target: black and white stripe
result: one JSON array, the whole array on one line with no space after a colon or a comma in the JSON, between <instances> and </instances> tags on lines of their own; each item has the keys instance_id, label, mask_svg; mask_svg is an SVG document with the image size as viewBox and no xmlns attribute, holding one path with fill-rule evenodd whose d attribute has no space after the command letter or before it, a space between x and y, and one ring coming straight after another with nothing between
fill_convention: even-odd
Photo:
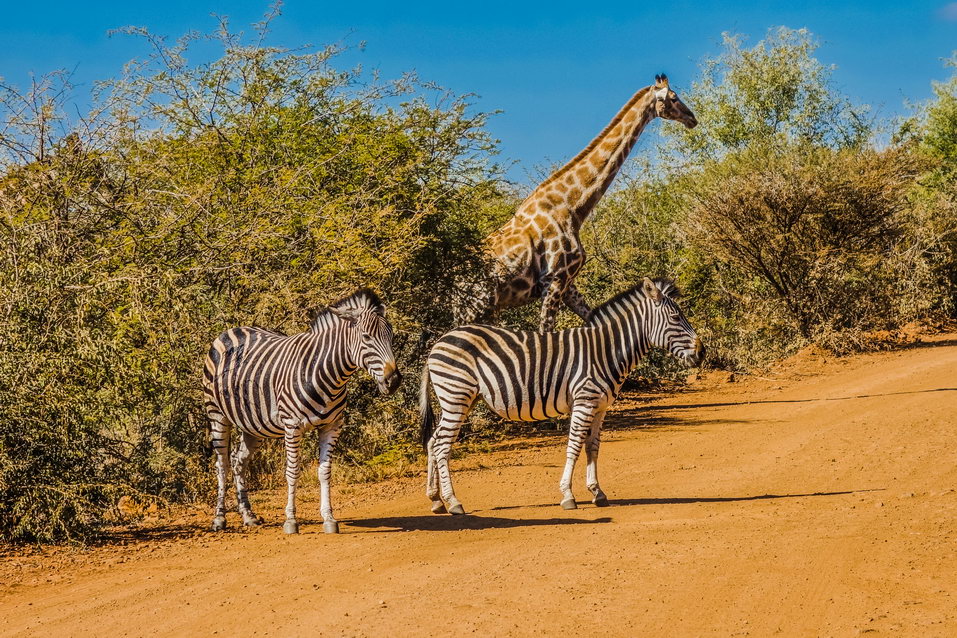
<instances>
[{"instance_id":1,"label":"black and white stripe","mask_svg":"<svg viewBox=\"0 0 957 638\"><path fill-rule=\"evenodd\" d=\"M444 334L432 348L423 371L420 401L422 441L428 453L427 495L432 501L433 512L465 513L454 493L449 470L450 450L462 424L480 396L495 413L508 420L533 421L571 413L566 465L560 484L565 509L577 507L570 487L574 465L584 445L587 458L587 484L597 506L608 502L597 481L597 462L601 426L606 409L615 399L626 377L651 347L664 348L689 365L697 365L705 354L703 346L673 298L675 286L667 281L645 279L641 285L618 295L594 310L585 326L557 332L519 332L487 325L466 325ZM436 427L429 399L430 382L441 407L441 416Z\"/></svg>"},{"instance_id":2,"label":"black and white stripe","mask_svg":"<svg viewBox=\"0 0 957 638\"><path fill-rule=\"evenodd\" d=\"M264 438L283 438L285 442L288 497L284 530L287 534L299 532L295 514L295 491L301 468L300 443L304 434L315 427L319 432L319 478L321 489L321 512L326 532L338 532L329 497L332 449L340 430L347 397L346 381L360 366L372 376L382 394L393 394L401 380L392 351L392 330L380 300L371 290L362 289L321 311L306 332L289 336L257 327L241 327L226 331L214 341L206 358L204 376L205 408L212 427L212 445L217 455L218 497L212 527L215 532L225 528L226 464L232 426L237 427L240 437L238 449L232 454L232 466L237 492L238 508L245 525L259 525L262 521L251 509L244 483L250 459Z\"/></svg>"}]
</instances>

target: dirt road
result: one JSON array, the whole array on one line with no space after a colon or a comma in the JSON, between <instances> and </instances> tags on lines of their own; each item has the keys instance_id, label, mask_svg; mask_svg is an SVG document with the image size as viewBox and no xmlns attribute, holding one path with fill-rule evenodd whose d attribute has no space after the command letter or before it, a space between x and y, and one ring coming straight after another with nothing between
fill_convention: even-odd
<instances>
[{"instance_id":1,"label":"dirt road","mask_svg":"<svg viewBox=\"0 0 957 638\"><path fill-rule=\"evenodd\" d=\"M116 546L5 556L0 563L0 635L344 635L353 636L490 635L845 636L862 635L957 636L957 337L950 334L920 348L835 360L807 354L776 372L731 383L703 380L687 392L653 400L623 400L604 435L599 475L613 506L599 509L584 500L583 463L575 479L580 510L562 511L557 486L564 455L561 437L531 440L526 446L456 460L457 492L471 516L430 515L421 477L341 489L335 493L343 534L323 535L316 493L305 494L300 536L283 536L281 504L276 495L257 494L267 526L249 533L235 527L220 535L204 532L206 514Z\"/></svg>"}]
</instances>

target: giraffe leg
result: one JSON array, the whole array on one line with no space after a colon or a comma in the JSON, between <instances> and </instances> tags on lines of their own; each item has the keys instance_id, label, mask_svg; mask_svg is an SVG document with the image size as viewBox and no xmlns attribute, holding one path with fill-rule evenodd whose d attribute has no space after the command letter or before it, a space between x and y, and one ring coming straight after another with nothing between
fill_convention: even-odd
<instances>
[{"instance_id":1,"label":"giraffe leg","mask_svg":"<svg viewBox=\"0 0 957 638\"><path fill-rule=\"evenodd\" d=\"M587 322L591 313L591 309L586 302L583 295L578 290L574 283L570 283L567 288L564 294L563 299L567 307L581 317L583 321Z\"/></svg>"},{"instance_id":2,"label":"giraffe leg","mask_svg":"<svg viewBox=\"0 0 957 638\"><path fill-rule=\"evenodd\" d=\"M566 465L559 486L562 496L561 506L565 509L576 509L577 505L571 489L574 467L590 430L596 411L593 405L586 403L580 403L573 406L570 422L569 437L566 454Z\"/></svg>"},{"instance_id":3,"label":"giraffe leg","mask_svg":"<svg viewBox=\"0 0 957 638\"><path fill-rule=\"evenodd\" d=\"M249 501L245 483L249 463L259 446L261 441L258 437L242 431L240 438L240 443L232 458L232 466L237 495L238 508L245 526L257 526L262 524L263 520L254 514Z\"/></svg>"},{"instance_id":4,"label":"giraffe leg","mask_svg":"<svg viewBox=\"0 0 957 638\"><path fill-rule=\"evenodd\" d=\"M480 275L477 279L461 282L455 298L452 304L452 312L455 325L462 325L475 323L481 320L493 310L497 304L495 291L496 285L495 281L490 277Z\"/></svg>"},{"instance_id":5,"label":"giraffe leg","mask_svg":"<svg viewBox=\"0 0 957 638\"><path fill-rule=\"evenodd\" d=\"M593 495L593 502L596 506L603 507L609 505L607 497L601 489L598 482L597 471L597 465L600 442L600 437L601 429L604 417L604 411L596 413L592 421L590 432L586 444L586 456L587 460L586 481L586 485Z\"/></svg>"},{"instance_id":6,"label":"giraffe leg","mask_svg":"<svg viewBox=\"0 0 957 638\"><path fill-rule=\"evenodd\" d=\"M283 529L286 534L298 534L298 524L296 518L295 495L298 479L301 471L300 454L300 445L303 433L302 426L298 424L294 426L286 426L284 437L286 456L287 504L285 512L286 518Z\"/></svg>"},{"instance_id":7,"label":"giraffe leg","mask_svg":"<svg viewBox=\"0 0 957 638\"><path fill-rule=\"evenodd\" d=\"M469 297L461 299L454 303L452 310L453 318L453 323L457 326L475 323L482 314L484 314L485 309L477 299Z\"/></svg>"},{"instance_id":8,"label":"giraffe leg","mask_svg":"<svg viewBox=\"0 0 957 638\"><path fill-rule=\"evenodd\" d=\"M216 454L216 466L218 486L216 508L211 527L212 531L223 531L226 527L226 514L225 501L227 489L227 469L231 427L222 413L217 410L208 408L208 413L211 426L211 441L213 449Z\"/></svg>"},{"instance_id":9,"label":"giraffe leg","mask_svg":"<svg viewBox=\"0 0 957 638\"><path fill-rule=\"evenodd\" d=\"M540 322L539 333L546 333L554 330L556 321L556 316L562 300L566 283L563 279L556 277L552 279L545 292L540 317Z\"/></svg>"},{"instance_id":10,"label":"giraffe leg","mask_svg":"<svg viewBox=\"0 0 957 638\"><path fill-rule=\"evenodd\" d=\"M339 533L338 523L334 517L330 497L330 485L332 452L341 427L341 420L328 426L320 432L319 446L320 444L318 476L321 490L321 506L320 511L323 518L323 525L325 533Z\"/></svg>"}]
</instances>

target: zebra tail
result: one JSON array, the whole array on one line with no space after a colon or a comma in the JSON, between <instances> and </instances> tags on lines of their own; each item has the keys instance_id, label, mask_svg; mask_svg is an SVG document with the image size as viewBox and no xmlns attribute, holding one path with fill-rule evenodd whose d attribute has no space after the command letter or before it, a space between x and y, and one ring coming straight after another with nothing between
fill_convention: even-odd
<instances>
[{"instance_id":1,"label":"zebra tail","mask_svg":"<svg viewBox=\"0 0 957 638\"><path fill-rule=\"evenodd\" d=\"M428 445L433 433L435 425L435 418L429 398L430 374L427 358L422 370L422 378L420 388L420 428L421 442L424 449L428 450Z\"/></svg>"}]
</instances>

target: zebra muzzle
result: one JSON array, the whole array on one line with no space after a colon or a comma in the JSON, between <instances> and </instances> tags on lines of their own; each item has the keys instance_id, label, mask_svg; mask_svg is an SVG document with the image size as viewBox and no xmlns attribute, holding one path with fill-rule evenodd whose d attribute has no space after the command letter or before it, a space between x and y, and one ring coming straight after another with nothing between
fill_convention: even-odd
<instances>
[{"instance_id":1,"label":"zebra muzzle","mask_svg":"<svg viewBox=\"0 0 957 638\"><path fill-rule=\"evenodd\" d=\"M382 380L378 382L378 386L381 393L385 395L391 395L398 389L401 384L402 376L400 372L394 368L388 376L383 376Z\"/></svg>"}]
</instances>

